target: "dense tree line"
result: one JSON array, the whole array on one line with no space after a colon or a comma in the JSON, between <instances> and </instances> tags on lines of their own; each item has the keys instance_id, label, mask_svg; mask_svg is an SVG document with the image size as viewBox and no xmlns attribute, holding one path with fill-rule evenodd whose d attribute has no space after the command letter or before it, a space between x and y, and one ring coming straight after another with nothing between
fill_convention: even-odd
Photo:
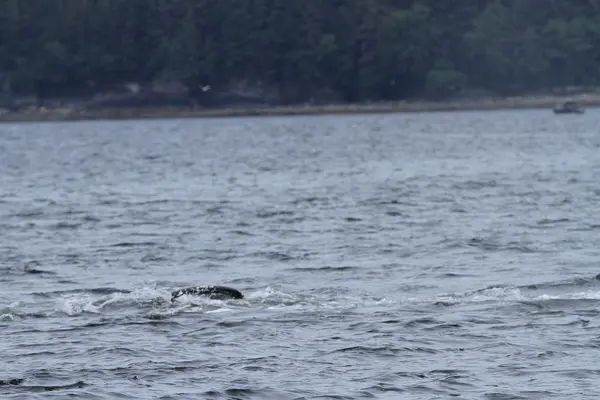
<instances>
[{"instance_id":1,"label":"dense tree line","mask_svg":"<svg viewBox=\"0 0 600 400\"><path fill-rule=\"evenodd\" d=\"M49 0L0 0L0 75L3 93L33 93L39 96L91 93L98 87L117 83L176 80L185 84L193 96L201 100L234 81L265 82L275 88L283 102L306 101L325 92L334 93L346 101L403 99L413 96L447 96L466 88L483 88L506 94L551 87L600 84L600 0ZM208 84L212 91L202 90Z\"/></svg>"}]
</instances>

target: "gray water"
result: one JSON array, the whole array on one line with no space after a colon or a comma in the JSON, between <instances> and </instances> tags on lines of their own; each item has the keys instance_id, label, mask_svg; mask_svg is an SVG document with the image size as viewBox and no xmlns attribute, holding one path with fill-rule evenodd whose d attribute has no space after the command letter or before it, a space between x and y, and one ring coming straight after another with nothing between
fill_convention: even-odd
<instances>
[{"instance_id":1,"label":"gray water","mask_svg":"<svg viewBox=\"0 0 600 400\"><path fill-rule=\"evenodd\" d=\"M594 399L600 397L600 280L600 216L600 111L590 110L582 116L555 116L546 110L368 116L57 123L0 125L0 395L1 399L447 399ZM225 284L243 290L245 299L224 301L186 296L171 303L170 291L187 285Z\"/></svg>"}]
</instances>

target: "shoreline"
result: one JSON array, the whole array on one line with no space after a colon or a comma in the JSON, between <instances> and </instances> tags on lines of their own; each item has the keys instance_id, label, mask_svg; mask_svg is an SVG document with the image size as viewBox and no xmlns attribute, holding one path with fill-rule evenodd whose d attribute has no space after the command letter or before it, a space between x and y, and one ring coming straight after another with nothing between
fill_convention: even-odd
<instances>
[{"instance_id":1,"label":"shoreline","mask_svg":"<svg viewBox=\"0 0 600 400\"><path fill-rule=\"evenodd\" d=\"M194 110L178 108L141 109L131 108L107 109L92 111L77 111L65 108L57 109L46 109L10 112L0 113L0 123L55 122L106 120L176 119L181 118L226 118L249 117L290 116L330 115L376 114L393 113L412 113L482 111L532 109L545 109L551 110L556 104L569 100L577 101L582 107L600 107L600 94L585 94L573 96L526 96L502 99L490 99L447 101L409 101L364 104L335 104L318 106L312 105L280 106L257 108L227 108Z\"/></svg>"}]
</instances>

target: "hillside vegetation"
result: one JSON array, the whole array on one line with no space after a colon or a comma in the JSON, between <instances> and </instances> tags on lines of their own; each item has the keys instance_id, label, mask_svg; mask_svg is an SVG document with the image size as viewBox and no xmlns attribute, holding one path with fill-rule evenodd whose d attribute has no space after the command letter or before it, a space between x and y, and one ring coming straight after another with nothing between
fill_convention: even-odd
<instances>
[{"instance_id":1,"label":"hillside vegetation","mask_svg":"<svg viewBox=\"0 0 600 400\"><path fill-rule=\"evenodd\" d=\"M93 96L133 82L143 89L159 82L178 82L196 104L207 106L226 101L225 92L257 97L271 104L384 101L418 98L442 99L475 89L506 95L570 86L594 86L600 84L600 0L205 0L0 0L0 89L4 97L34 95L38 98Z\"/></svg>"}]
</instances>

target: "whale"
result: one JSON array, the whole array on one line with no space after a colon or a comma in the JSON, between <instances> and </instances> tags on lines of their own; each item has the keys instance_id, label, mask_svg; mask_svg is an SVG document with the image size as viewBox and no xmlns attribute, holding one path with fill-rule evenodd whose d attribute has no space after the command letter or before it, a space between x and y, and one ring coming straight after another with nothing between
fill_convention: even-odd
<instances>
[{"instance_id":1,"label":"whale","mask_svg":"<svg viewBox=\"0 0 600 400\"><path fill-rule=\"evenodd\" d=\"M170 301L174 301L178 298L184 295L205 296L211 299L223 300L232 299L241 299L245 297L242 292L236 289L230 287L214 285L216 286L201 286L189 287L176 290L171 293L172 297Z\"/></svg>"}]
</instances>

